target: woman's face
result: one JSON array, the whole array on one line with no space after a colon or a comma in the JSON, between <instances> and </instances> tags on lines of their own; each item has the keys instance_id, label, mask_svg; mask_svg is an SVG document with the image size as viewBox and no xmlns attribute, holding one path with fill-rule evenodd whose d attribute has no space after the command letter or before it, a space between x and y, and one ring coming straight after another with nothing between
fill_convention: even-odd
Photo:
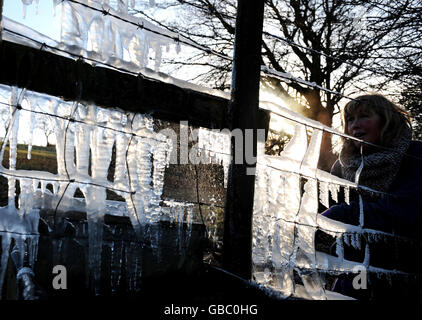
<instances>
[{"instance_id":1,"label":"woman's face","mask_svg":"<svg viewBox=\"0 0 422 320\"><path fill-rule=\"evenodd\" d=\"M346 117L346 133L352 136L374 144L379 144L380 140L381 130L381 120L379 115L374 112L366 110L362 108L357 108ZM355 146L359 148L361 142L354 141ZM364 149L368 150L370 146L366 145L362 145Z\"/></svg>"}]
</instances>

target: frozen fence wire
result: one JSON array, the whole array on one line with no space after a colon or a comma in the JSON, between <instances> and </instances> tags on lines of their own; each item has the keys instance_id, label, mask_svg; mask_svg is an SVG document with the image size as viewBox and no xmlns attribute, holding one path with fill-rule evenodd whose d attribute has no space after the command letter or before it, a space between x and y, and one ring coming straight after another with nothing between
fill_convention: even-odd
<instances>
[{"instance_id":1,"label":"frozen fence wire","mask_svg":"<svg viewBox=\"0 0 422 320\"><path fill-rule=\"evenodd\" d=\"M327 299L323 274L335 275L352 272L356 266L363 265L367 271L377 274L408 276L413 274L400 270L375 267L370 264L370 245L386 238L403 241L413 241L408 238L381 231L365 228L362 221L359 225L351 225L330 219L319 214L320 198L327 208L331 199L336 202L341 188L345 190L354 189L363 188L376 194L388 195L331 175L317 168L319 156L322 133L328 129L324 126L282 107L270 109L296 123L294 135L280 156L270 156L258 152L257 169L255 185L253 239L253 254L254 276L257 281L281 291L286 296L297 295L294 274L297 273L301 277L307 297L313 299ZM316 250L315 234L319 229L335 239L336 257ZM349 245L356 249L364 250L364 261L360 263L346 260L344 254L344 245ZM313 128L312 137L308 145L307 128ZM361 212L364 216L362 204L360 202Z\"/></svg>"}]
</instances>

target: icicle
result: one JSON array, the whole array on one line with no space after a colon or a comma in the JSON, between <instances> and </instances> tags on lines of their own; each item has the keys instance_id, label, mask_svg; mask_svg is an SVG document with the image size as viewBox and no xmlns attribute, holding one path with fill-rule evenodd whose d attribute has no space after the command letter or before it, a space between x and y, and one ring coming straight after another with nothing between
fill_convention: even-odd
<instances>
[{"instance_id":1,"label":"icicle","mask_svg":"<svg viewBox=\"0 0 422 320\"><path fill-rule=\"evenodd\" d=\"M350 238L349 234L345 233L343 235L343 240L346 245L348 246L352 245L350 243L351 236Z\"/></svg>"},{"instance_id":2,"label":"icicle","mask_svg":"<svg viewBox=\"0 0 422 320\"><path fill-rule=\"evenodd\" d=\"M162 49L159 43L156 42L155 46L154 47L155 54L154 69L158 73L161 65L162 55Z\"/></svg>"},{"instance_id":3,"label":"icicle","mask_svg":"<svg viewBox=\"0 0 422 320\"><path fill-rule=\"evenodd\" d=\"M370 252L369 245L370 244L366 243L365 248L365 255L363 263L364 266L367 267L369 266L370 258Z\"/></svg>"},{"instance_id":4,"label":"icicle","mask_svg":"<svg viewBox=\"0 0 422 320\"><path fill-rule=\"evenodd\" d=\"M114 240L113 242L112 240L111 251L111 286L112 292L116 291L120 283L121 277L122 256L123 246L123 242ZM115 230L118 227L114 227L114 230ZM115 235L115 231L112 233Z\"/></svg>"},{"instance_id":5,"label":"icicle","mask_svg":"<svg viewBox=\"0 0 422 320\"><path fill-rule=\"evenodd\" d=\"M364 223L364 217L363 202L362 197L359 193L359 207L360 213L359 224L361 228L363 227Z\"/></svg>"},{"instance_id":6,"label":"icicle","mask_svg":"<svg viewBox=\"0 0 422 320\"><path fill-rule=\"evenodd\" d=\"M353 248L357 248L356 239L355 234L353 233L351 234L350 235L350 244Z\"/></svg>"},{"instance_id":7,"label":"icicle","mask_svg":"<svg viewBox=\"0 0 422 320\"><path fill-rule=\"evenodd\" d=\"M342 261L344 258L344 251L343 240L341 236L336 238L336 253L340 260Z\"/></svg>"},{"instance_id":8,"label":"icicle","mask_svg":"<svg viewBox=\"0 0 422 320\"><path fill-rule=\"evenodd\" d=\"M33 1L34 0L22 0L23 8L23 19L25 19L26 18L27 6L31 5Z\"/></svg>"},{"instance_id":9,"label":"icicle","mask_svg":"<svg viewBox=\"0 0 422 320\"><path fill-rule=\"evenodd\" d=\"M188 208L187 223L187 228L188 232L187 237L187 242L189 242L191 238L192 229L193 223L193 206L191 206Z\"/></svg>"},{"instance_id":10,"label":"icicle","mask_svg":"<svg viewBox=\"0 0 422 320\"><path fill-rule=\"evenodd\" d=\"M180 205L177 218L178 226L178 237L179 251L180 255L182 253L183 239L183 227L185 208L181 206Z\"/></svg>"},{"instance_id":11,"label":"icicle","mask_svg":"<svg viewBox=\"0 0 422 320\"><path fill-rule=\"evenodd\" d=\"M338 194L340 187L340 186L336 184L330 183L329 186L329 188L332 200L337 203L338 201Z\"/></svg>"},{"instance_id":12,"label":"icicle","mask_svg":"<svg viewBox=\"0 0 422 320\"><path fill-rule=\"evenodd\" d=\"M320 181L319 187L320 185L319 191L320 193L319 198L322 204L323 205L327 208L329 208L329 189L328 184L329 183Z\"/></svg>"},{"instance_id":13,"label":"icicle","mask_svg":"<svg viewBox=\"0 0 422 320\"><path fill-rule=\"evenodd\" d=\"M2 296L3 281L4 283L5 273L7 268L7 264L9 257L9 252L10 248L11 238L10 234L6 232L2 232L4 233L1 233L2 242L2 253L0 261L0 300Z\"/></svg>"},{"instance_id":14,"label":"icicle","mask_svg":"<svg viewBox=\"0 0 422 320\"><path fill-rule=\"evenodd\" d=\"M98 204L97 200L105 200L98 187L92 187L93 189L91 194L87 198L87 209L88 231L88 258L90 275L89 276L93 291L95 295L99 295L101 272L101 264L102 242L103 237L104 211L98 210L94 208Z\"/></svg>"},{"instance_id":15,"label":"icicle","mask_svg":"<svg viewBox=\"0 0 422 320\"><path fill-rule=\"evenodd\" d=\"M58 191L59 184L56 182L52 182L51 185L52 183L53 190L53 194L56 195Z\"/></svg>"},{"instance_id":16,"label":"icicle","mask_svg":"<svg viewBox=\"0 0 422 320\"><path fill-rule=\"evenodd\" d=\"M9 169L13 171L16 170L17 149L18 139L19 122L20 110L16 106L21 104L24 94L26 90L24 88L21 92L19 97L17 96L18 92L18 88L12 88L12 94L10 100L10 125L11 127L10 131L9 144ZM12 178L8 178L8 206L11 208L15 208L15 200L16 192L15 187L16 179Z\"/></svg>"},{"instance_id":17,"label":"icicle","mask_svg":"<svg viewBox=\"0 0 422 320\"><path fill-rule=\"evenodd\" d=\"M348 204L349 206L350 202L350 188L348 186L344 186L344 196L346 204Z\"/></svg>"},{"instance_id":18,"label":"icicle","mask_svg":"<svg viewBox=\"0 0 422 320\"><path fill-rule=\"evenodd\" d=\"M313 132L310 142L305 155L302 162L302 172L311 176L314 176L317 166L319 158L321 142L322 140L322 134L323 134L322 130L315 129Z\"/></svg>"},{"instance_id":19,"label":"icicle","mask_svg":"<svg viewBox=\"0 0 422 320\"><path fill-rule=\"evenodd\" d=\"M28 237L28 250L29 266L34 269L34 265L37 257L38 249L38 235L34 236L33 235Z\"/></svg>"},{"instance_id":20,"label":"icicle","mask_svg":"<svg viewBox=\"0 0 422 320\"><path fill-rule=\"evenodd\" d=\"M355 249L359 249L360 251L361 247L361 235L359 233L355 233L354 236L353 242L352 244Z\"/></svg>"},{"instance_id":21,"label":"icicle","mask_svg":"<svg viewBox=\"0 0 422 320\"><path fill-rule=\"evenodd\" d=\"M38 189L38 184L39 186L40 181L36 179L32 179L32 190L34 194L35 194Z\"/></svg>"},{"instance_id":22,"label":"icicle","mask_svg":"<svg viewBox=\"0 0 422 320\"><path fill-rule=\"evenodd\" d=\"M60 0L53 0L53 17L57 16L56 15L56 9L57 5L62 1Z\"/></svg>"},{"instance_id":23,"label":"icicle","mask_svg":"<svg viewBox=\"0 0 422 320\"><path fill-rule=\"evenodd\" d=\"M156 217L152 217L153 220L156 220L158 215L161 211L159 205L164 184L164 175L166 166L169 159L169 154L168 150L172 148L166 142L162 142L160 141L156 147L153 152L153 180L152 178L153 186L153 196L151 200L152 204L154 208L152 214ZM161 137L162 138L165 140L165 137ZM158 139L160 136L157 135Z\"/></svg>"},{"instance_id":24,"label":"icicle","mask_svg":"<svg viewBox=\"0 0 422 320\"><path fill-rule=\"evenodd\" d=\"M43 180L41 180L41 191L43 195L46 191L46 188L47 182Z\"/></svg>"},{"instance_id":25,"label":"icicle","mask_svg":"<svg viewBox=\"0 0 422 320\"><path fill-rule=\"evenodd\" d=\"M30 123L30 129L28 141L28 146L27 159L30 160L31 158L31 153L33 140L33 136L35 123L35 117L33 112L33 103L29 101L30 115L29 121Z\"/></svg>"},{"instance_id":26,"label":"icicle","mask_svg":"<svg viewBox=\"0 0 422 320\"><path fill-rule=\"evenodd\" d=\"M24 261L26 249L25 243L26 237L25 235L19 235L13 237L15 241L15 245L14 250L16 250L17 251L18 261L17 269L19 269L24 266Z\"/></svg>"},{"instance_id":27,"label":"icicle","mask_svg":"<svg viewBox=\"0 0 422 320\"><path fill-rule=\"evenodd\" d=\"M134 290L134 287L133 287L135 275L134 273L135 269L135 256L136 252L134 249L135 245L130 242L128 242L126 248L126 253L127 251L126 258L126 285L128 289L127 289L129 292Z\"/></svg>"},{"instance_id":28,"label":"icicle","mask_svg":"<svg viewBox=\"0 0 422 320\"><path fill-rule=\"evenodd\" d=\"M127 14L128 12L128 0L122 0L118 1L118 9L119 13L123 14Z\"/></svg>"}]
</instances>

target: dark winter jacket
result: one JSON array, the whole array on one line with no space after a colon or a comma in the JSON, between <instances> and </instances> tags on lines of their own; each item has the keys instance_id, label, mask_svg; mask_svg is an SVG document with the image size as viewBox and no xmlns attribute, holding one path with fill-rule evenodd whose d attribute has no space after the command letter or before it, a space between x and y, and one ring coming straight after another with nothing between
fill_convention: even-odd
<instances>
[{"instance_id":1,"label":"dark winter jacket","mask_svg":"<svg viewBox=\"0 0 422 320\"><path fill-rule=\"evenodd\" d=\"M398 173L388 191L388 195L384 195L372 201L363 201L364 219L364 228L379 230L412 239L412 241L400 241L393 237L381 242L380 244L370 243L370 265L391 270L398 270L415 273L420 273L418 259L422 234L422 142L412 141L403 159ZM354 199L351 199L350 204L340 203L331 207L321 214L329 218L353 225L359 225L360 210L357 194ZM334 290L344 294L359 297L351 287L352 275L345 275L339 279ZM359 262L363 262L363 253L348 247L344 254L345 259ZM341 177L340 165L337 160L332 169L332 174ZM376 294L380 295L383 289L379 288ZM395 288L394 296L400 293ZM386 290L381 294L385 298ZM397 280L402 284L404 280ZM368 292L364 292L369 299Z\"/></svg>"},{"instance_id":2,"label":"dark winter jacket","mask_svg":"<svg viewBox=\"0 0 422 320\"><path fill-rule=\"evenodd\" d=\"M416 141L412 141L409 147L407 155L405 155L402 161L401 167L393 183L388 191L389 195L381 197L374 202L363 202L364 218L364 227L404 236L413 237L422 239L422 234L421 230L422 224L422 142ZM328 217L346 223L355 225L359 225L359 205L358 201L351 201L349 205L343 203L333 206L323 214ZM333 166L332 173L341 177L338 159Z\"/></svg>"}]
</instances>

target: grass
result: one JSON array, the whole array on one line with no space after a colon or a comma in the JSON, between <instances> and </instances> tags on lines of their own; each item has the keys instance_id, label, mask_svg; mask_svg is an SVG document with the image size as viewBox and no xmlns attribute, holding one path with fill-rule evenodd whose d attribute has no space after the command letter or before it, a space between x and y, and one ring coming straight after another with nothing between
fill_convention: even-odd
<instances>
[{"instance_id":1,"label":"grass","mask_svg":"<svg viewBox=\"0 0 422 320\"><path fill-rule=\"evenodd\" d=\"M33 146L31 153L31 159L28 159L28 145L19 144L17 149L16 170L34 170L45 171L57 174L57 164L55 146L43 147L37 146ZM7 168L9 167L9 146L6 146L5 153L3 158L2 165Z\"/></svg>"},{"instance_id":2,"label":"grass","mask_svg":"<svg viewBox=\"0 0 422 320\"><path fill-rule=\"evenodd\" d=\"M32 146L31 159L27 159L28 151L28 146L23 144L18 144L17 149L16 170L29 170L46 171L55 174L57 173L57 164L55 146L42 147L38 146ZM8 202L8 180L5 176L0 176L0 206L5 206ZM5 148L4 156L1 164L6 168L9 168L9 148L8 144ZM16 182L16 194L20 194L19 182Z\"/></svg>"},{"instance_id":3,"label":"grass","mask_svg":"<svg viewBox=\"0 0 422 320\"><path fill-rule=\"evenodd\" d=\"M57 174L57 166L56 149L54 145L46 147L36 146L32 146L31 159L28 159L28 145L22 144L18 144L17 150L16 169L19 170L29 170L44 171ZM4 206L7 205L8 197L8 180L4 177L0 175L0 206ZM119 201L124 201L124 199L115 193L107 189L107 199ZM9 146L6 146L2 164L5 168L9 168ZM114 173L114 162L112 162L109 172L109 179ZM75 194L75 197L84 197L79 188ZM20 190L17 184L16 192L18 196Z\"/></svg>"}]
</instances>

